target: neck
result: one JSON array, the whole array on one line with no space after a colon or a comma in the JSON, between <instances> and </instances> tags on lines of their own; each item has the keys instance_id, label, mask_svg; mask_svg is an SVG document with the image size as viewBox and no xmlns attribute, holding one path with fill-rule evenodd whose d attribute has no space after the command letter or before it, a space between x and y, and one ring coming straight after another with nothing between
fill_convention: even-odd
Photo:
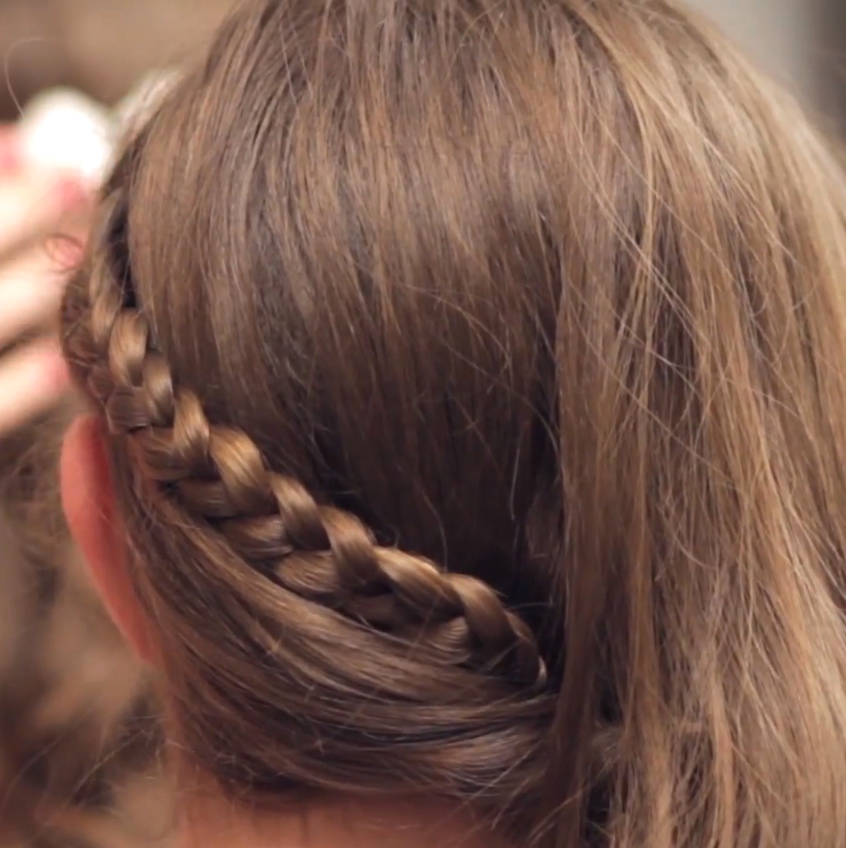
<instances>
[{"instance_id":1,"label":"neck","mask_svg":"<svg viewBox=\"0 0 846 848\"><path fill-rule=\"evenodd\" d=\"M233 803L220 796L203 796L184 800L179 848L433 848L507 848L506 844L475 820L468 811L435 801L382 799L325 799L295 810L288 808L271 812Z\"/></svg>"}]
</instances>

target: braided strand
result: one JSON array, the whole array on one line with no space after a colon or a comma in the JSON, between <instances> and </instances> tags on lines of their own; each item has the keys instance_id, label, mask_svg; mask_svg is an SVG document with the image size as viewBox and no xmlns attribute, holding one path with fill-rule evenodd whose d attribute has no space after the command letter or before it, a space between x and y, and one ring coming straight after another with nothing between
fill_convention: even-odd
<instances>
[{"instance_id":1,"label":"braided strand","mask_svg":"<svg viewBox=\"0 0 846 848\"><path fill-rule=\"evenodd\" d=\"M128 435L134 458L144 476L171 491L191 514L212 524L238 556L269 576L286 589L381 630L397 634L407 633L410 627L422 628L436 642L435 629L448 644L466 643L466 655L524 684L542 686L547 675L531 631L517 615L506 609L491 587L469 575L442 572L432 562L394 548L379 547L370 532L355 515L318 503L298 481L269 469L255 443L244 432L210 423L195 392L174 384L166 358L155 349L147 320L120 291L112 269L94 268L83 319L65 343L80 380L102 409L112 433ZM295 554L310 555L308 568L287 567Z\"/></svg>"}]
</instances>

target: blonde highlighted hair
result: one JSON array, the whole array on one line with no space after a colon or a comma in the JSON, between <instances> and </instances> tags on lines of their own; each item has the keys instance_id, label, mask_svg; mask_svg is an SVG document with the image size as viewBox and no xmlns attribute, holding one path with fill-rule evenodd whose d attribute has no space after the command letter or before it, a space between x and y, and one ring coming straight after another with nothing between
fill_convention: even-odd
<instances>
[{"instance_id":1,"label":"blonde highlighted hair","mask_svg":"<svg viewBox=\"0 0 846 848\"><path fill-rule=\"evenodd\" d=\"M846 528L846 319L841 288L846 266L846 180L838 162L790 101L758 77L721 37L668 0L258 0L235 10L202 63L182 79L126 150L105 192L96 249L67 295L63 316L66 356L106 422L137 592L156 626L170 712L187 755L229 789L297 799L309 792L432 795L468 805L523 844L569 848L842 848L846 843L846 638L843 615Z\"/></svg>"}]
</instances>

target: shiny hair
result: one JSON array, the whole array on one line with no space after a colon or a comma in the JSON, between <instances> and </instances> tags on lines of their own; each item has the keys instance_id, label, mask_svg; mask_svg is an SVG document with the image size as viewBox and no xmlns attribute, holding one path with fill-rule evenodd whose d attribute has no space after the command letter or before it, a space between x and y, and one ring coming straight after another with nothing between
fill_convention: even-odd
<instances>
[{"instance_id":1,"label":"shiny hair","mask_svg":"<svg viewBox=\"0 0 846 848\"><path fill-rule=\"evenodd\" d=\"M668 0L266 0L240 6L221 30L204 62L187 73L127 147L106 189L95 249L66 297L63 314L66 357L105 421L136 591L154 626L170 715L183 752L234 794L299 799L312 792L435 796L467 805L525 846L644 848L842 848L846 843L846 639L843 616L846 533L846 313L846 177L835 157L788 98L759 77L718 34Z\"/></svg>"}]
</instances>

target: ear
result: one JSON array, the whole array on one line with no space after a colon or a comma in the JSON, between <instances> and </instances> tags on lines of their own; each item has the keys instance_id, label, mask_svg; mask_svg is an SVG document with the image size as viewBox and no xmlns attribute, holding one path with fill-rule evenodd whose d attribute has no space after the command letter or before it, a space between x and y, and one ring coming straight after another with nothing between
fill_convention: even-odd
<instances>
[{"instance_id":1,"label":"ear","mask_svg":"<svg viewBox=\"0 0 846 848\"><path fill-rule=\"evenodd\" d=\"M147 626L128 571L125 536L117 510L111 472L101 425L94 416L78 418L71 426L63 441L60 469L62 504L72 536L87 562L92 578L112 618L131 646L142 659L149 661L151 657Z\"/></svg>"}]
</instances>

